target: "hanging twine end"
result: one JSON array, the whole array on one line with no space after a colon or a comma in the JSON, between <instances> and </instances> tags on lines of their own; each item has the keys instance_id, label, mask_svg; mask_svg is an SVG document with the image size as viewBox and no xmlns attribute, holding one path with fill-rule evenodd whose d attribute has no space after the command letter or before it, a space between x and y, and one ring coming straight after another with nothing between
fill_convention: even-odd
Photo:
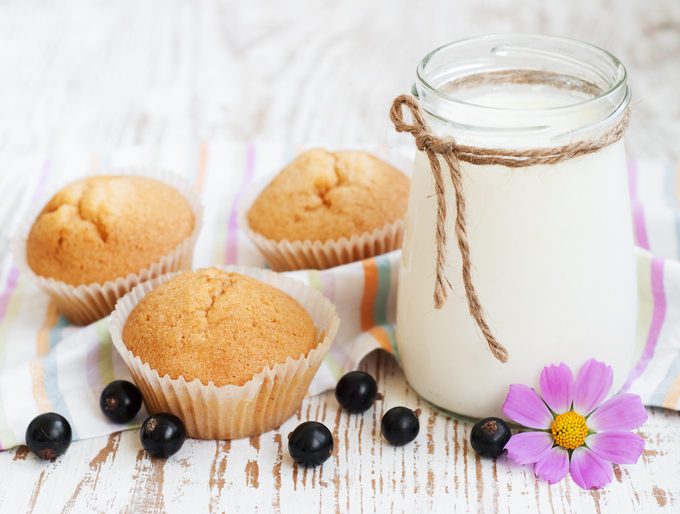
<instances>
[{"instance_id":1,"label":"hanging twine end","mask_svg":"<svg viewBox=\"0 0 680 514\"><path fill-rule=\"evenodd\" d=\"M495 358L502 363L508 363L509 355L506 349L502 345L498 344L498 347L494 347L490 346L491 351Z\"/></svg>"}]
</instances>

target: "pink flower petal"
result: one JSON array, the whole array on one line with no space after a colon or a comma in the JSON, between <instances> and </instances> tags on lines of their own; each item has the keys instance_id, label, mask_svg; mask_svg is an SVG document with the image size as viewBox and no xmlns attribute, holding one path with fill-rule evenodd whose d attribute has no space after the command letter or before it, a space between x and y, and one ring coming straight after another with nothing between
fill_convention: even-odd
<instances>
[{"instance_id":1,"label":"pink flower petal","mask_svg":"<svg viewBox=\"0 0 680 514\"><path fill-rule=\"evenodd\" d=\"M591 429L598 431L624 431L636 429L646 422L648 418L646 411L639 396L633 394L625 393L613 397L605 402L590 415L587 419L587 426Z\"/></svg>"},{"instance_id":2,"label":"pink flower petal","mask_svg":"<svg viewBox=\"0 0 680 514\"><path fill-rule=\"evenodd\" d=\"M505 415L515 422L520 424L526 427L538 429L549 429L553 421L553 416L537 392L527 386L520 384L512 384L509 388L509 392L502 409Z\"/></svg>"},{"instance_id":3,"label":"pink flower petal","mask_svg":"<svg viewBox=\"0 0 680 514\"><path fill-rule=\"evenodd\" d=\"M611 367L602 362L590 358L579 371L575 381L574 392L574 402L573 409L579 414L585 416L590 413L605 399L611 388L613 383L613 371Z\"/></svg>"},{"instance_id":4,"label":"pink flower petal","mask_svg":"<svg viewBox=\"0 0 680 514\"><path fill-rule=\"evenodd\" d=\"M560 446L556 446L545 453L536 463L534 469L535 473L545 479L551 484L561 481L566 475L569 470L569 454L566 448Z\"/></svg>"},{"instance_id":5,"label":"pink flower petal","mask_svg":"<svg viewBox=\"0 0 680 514\"><path fill-rule=\"evenodd\" d=\"M587 437L585 443L594 454L607 461L619 464L635 464L643 452L644 444L644 440L637 434L627 431L613 431L593 434Z\"/></svg>"},{"instance_id":6,"label":"pink flower petal","mask_svg":"<svg viewBox=\"0 0 680 514\"><path fill-rule=\"evenodd\" d=\"M613 478L613 472L611 464L598 456L594 452L582 446L574 450L571 457L570 473L575 483L580 487L587 490L593 488L599 488L611 482Z\"/></svg>"},{"instance_id":7,"label":"pink flower petal","mask_svg":"<svg viewBox=\"0 0 680 514\"><path fill-rule=\"evenodd\" d=\"M537 462L540 459L550 450L553 444L553 439L552 435L545 432L523 432L512 436L504 448L508 451L508 457L512 458L517 464L528 464Z\"/></svg>"},{"instance_id":8,"label":"pink flower petal","mask_svg":"<svg viewBox=\"0 0 680 514\"><path fill-rule=\"evenodd\" d=\"M569 367L562 362L559 366L552 365L543 369L540 379L540 388L542 397L545 402L555 413L560 414L570 411L573 397L574 380L573 375Z\"/></svg>"}]
</instances>

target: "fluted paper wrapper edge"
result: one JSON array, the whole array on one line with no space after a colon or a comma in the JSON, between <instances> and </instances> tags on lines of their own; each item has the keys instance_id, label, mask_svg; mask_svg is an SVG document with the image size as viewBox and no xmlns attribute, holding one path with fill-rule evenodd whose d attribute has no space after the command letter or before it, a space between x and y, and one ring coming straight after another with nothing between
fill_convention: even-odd
<instances>
[{"instance_id":1,"label":"fluted paper wrapper edge","mask_svg":"<svg viewBox=\"0 0 680 514\"><path fill-rule=\"evenodd\" d=\"M88 175L73 179L54 190L41 201L36 203L23 219L16 234L11 241L11 247L15 263L20 272L36 283L52 300L61 314L73 324L86 325L107 316L114 310L117 300L141 283L169 272L191 269L195 244L201 229L203 213L203 207L197 193L187 182L177 175L166 170L150 168L125 168L121 169L104 170L96 175L138 175L156 179L173 187L185 197L193 212L195 221L193 232L169 253L147 268L102 284L97 283L75 286L54 279L36 275L28 264L26 256L26 240L35 220L49 199L66 185L94 175Z\"/></svg>"},{"instance_id":2,"label":"fluted paper wrapper edge","mask_svg":"<svg viewBox=\"0 0 680 514\"><path fill-rule=\"evenodd\" d=\"M247 212L252 204L239 206L238 221L240 227L262 254L272 269L276 271L290 271L306 269L313 269L322 270L362 260L384 254L401 248L405 223L403 219L398 220L372 232L366 232L360 235L355 235L348 239L343 237L337 240L315 241L308 240L291 242L286 239L279 241L268 239L250 229L247 220Z\"/></svg>"},{"instance_id":3,"label":"fluted paper wrapper edge","mask_svg":"<svg viewBox=\"0 0 680 514\"><path fill-rule=\"evenodd\" d=\"M160 377L158 373L127 349L122 339L122 331L129 314L136 304L157 285L170 279L179 273L167 274L139 285L119 301L110 319L110 330L114 345L123 358L151 413L170 412L183 419L189 437L204 439L237 439L263 433L279 426L298 410L312 380L328 351L339 326L339 318L334 305L317 291L303 283L268 270L238 266L229 266L219 268L253 277L279 289L296 299L309 313L316 327L319 344L305 356L295 359L289 357L284 364L276 364L272 369L266 368L243 386L228 385L217 388L211 381L207 386L197 379L187 383L182 376L173 380L167 375Z\"/></svg>"}]
</instances>

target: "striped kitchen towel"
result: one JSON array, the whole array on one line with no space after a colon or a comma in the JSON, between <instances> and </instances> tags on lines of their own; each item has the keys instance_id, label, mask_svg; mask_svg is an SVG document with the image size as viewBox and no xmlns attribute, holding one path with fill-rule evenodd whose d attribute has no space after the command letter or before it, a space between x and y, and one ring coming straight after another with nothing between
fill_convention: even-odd
<instances>
[{"instance_id":1,"label":"striped kitchen towel","mask_svg":"<svg viewBox=\"0 0 680 514\"><path fill-rule=\"evenodd\" d=\"M634 234L637 246L637 266L639 307L637 333L636 362L624 387L629 392L638 394L646 405L680 410L680 163L657 160L639 160L628 162L628 171Z\"/></svg>"},{"instance_id":2,"label":"striped kitchen towel","mask_svg":"<svg viewBox=\"0 0 680 514\"><path fill-rule=\"evenodd\" d=\"M98 399L103 386L114 379L130 377L117 352L112 348L106 318L84 328L70 326L40 290L19 273L9 255L0 261L0 443L3 450L24 442L24 431L29 421L40 412L58 411L70 420L75 439L104 435L126 428L138 427L146 415L145 411L125 426L110 424L99 412ZM4 227L15 228L19 216L47 192L83 174L136 165L169 168L185 176L201 194L205 208L203 228L195 249L194 267L225 264L266 265L262 257L237 227L237 205L247 190L291 161L300 149L284 143L231 143L129 148L93 157L84 152L70 152L41 160L36 157L16 164L21 174L0 177L0 192L21 175L25 184L19 210L0 220ZM680 249L680 189L677 185L680 167L659 161L631 161L629 171L638 257L640 308L637 339L637 362L626 386L648 405L680 409ZM308 270L289 273L323 292L338 308L342 321L336 341L308 391L314 395L333 387L340 374L357 367L363 357L378 347L396 353L395 328L396 283L400 252L392 253L324 271ZM379 154L395 153L378 148L367 149Z\"/></svg>"}]
</instances>

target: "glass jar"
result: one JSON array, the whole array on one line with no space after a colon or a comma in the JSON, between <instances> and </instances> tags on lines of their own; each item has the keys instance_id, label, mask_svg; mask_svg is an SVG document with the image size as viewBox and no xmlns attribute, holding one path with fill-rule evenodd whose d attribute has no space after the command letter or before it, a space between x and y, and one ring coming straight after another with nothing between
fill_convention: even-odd
<instances>
[{"instance_id":1,"label":"glass jar","mask_svg":"<svg viewBox=\"0 0 680 514\"><path fill-rule=\"evenodd\" d=\"M469 421L488 416L499 416L510 384L523 383L538 389L542 367L565 362L575 373L588 358L596 358L614 367L613 394L623 385L632 364L637 312L636 271L623 140L590 153L554 164L514 168L496 165L482 166L460 162L466 203L467 229L473 282L493 335L508 350L509 362L501 363L493 356L469 312L461 271L461 255L455 235L456 200L450 180L446 185L446 276L451 287L442 309L434 309L436 199L430 163L425 153L416 153L399 276L397 312L397 347L408 382L425 401L444 413ZM412 93L418 99L430 128L437 136L453 136L457 144L482 148L524 150L558 147L581 141L596 140L620 124L631 98L625 69L614 56L594 46L573 40L544 36L508 35L476 38L450 44L428 54L419 65Z\"/></svg>"}]
</instances>

